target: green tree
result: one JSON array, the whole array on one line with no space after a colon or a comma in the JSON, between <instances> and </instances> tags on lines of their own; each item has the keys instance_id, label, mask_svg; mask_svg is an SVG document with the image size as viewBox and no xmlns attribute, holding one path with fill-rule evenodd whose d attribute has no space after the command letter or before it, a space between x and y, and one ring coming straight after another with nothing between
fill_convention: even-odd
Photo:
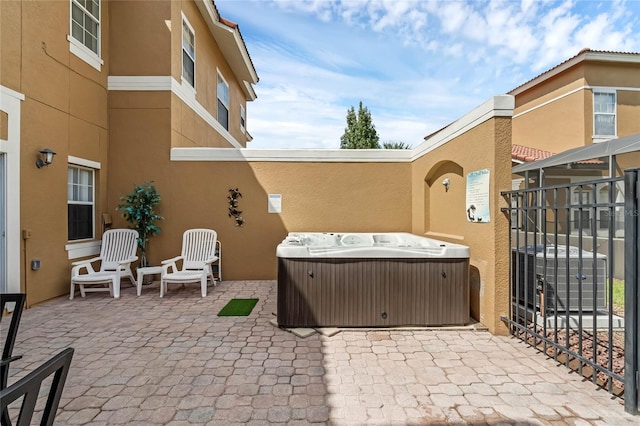
<instances>
[{"instance_id":1,"label":"green tree","mask_svg":"<svg viewBox=\"0 0 640 426\"><path fill-rule=\"evenodd\" d=\"M360 100L357 116L353 105L348 109L346 118L347 126L344 133L341 138L341 149L379 149L380 147L378 135L374 125L368 108L364 107Z\"/></svg>"},{"instance_id":2,"label":"green tree","mask_svg":"<svg viewBox=\"0 0 640 426\"><path fill-rule=\"evenodd\" d=\"M154 223L158 220L162 220L164 218L155 212L154 207L159 203L161 199L152 182L145 182L141 185L134 185L134 190L130 194L120 197L120 204L117 205L116 210L122 210L122 215L128 222L132 224L132 228L138 231L139 236L138 241L138 245L141 251L141 267L148 266L147 251L149 237L158 234L161 229Z\"/></svg>"},{"instance_id":3,"label":"green tree","mask_svg":"<svg viewBox=\"0 0 640 426\"><path fill-rule=\"evenodd\" d=\"M412 149L411 145L407 144L403 142L393 142L390 141L382 143L382 147L385 149Z\"/></svg>"}]
</instances>

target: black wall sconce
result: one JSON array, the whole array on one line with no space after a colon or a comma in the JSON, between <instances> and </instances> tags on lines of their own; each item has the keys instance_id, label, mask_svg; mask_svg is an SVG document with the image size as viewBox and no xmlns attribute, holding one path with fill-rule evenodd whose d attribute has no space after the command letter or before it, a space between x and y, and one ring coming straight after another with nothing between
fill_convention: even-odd
<instances>
[{"instance_id":1,"label":"black wall sconce","mask_svg":"<svg viewBox=\"0 0 640 426\"><path fill-rule=\"evenodd\" d=\"M36 159L36 164L37 168L41 168L45 166L49 166L53 162L53 158L56 153L50 149L46 148L40 151L39 151L41 158Z\"/></svg>"}]
</instances>

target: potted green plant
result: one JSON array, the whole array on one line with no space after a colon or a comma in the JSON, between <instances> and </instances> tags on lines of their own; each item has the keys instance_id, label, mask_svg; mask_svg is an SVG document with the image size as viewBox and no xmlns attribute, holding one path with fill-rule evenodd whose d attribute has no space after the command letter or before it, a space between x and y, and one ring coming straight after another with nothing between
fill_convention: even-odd
<instances>
[{"instance_id":1,"label":"potted green plant","mask_svg":"<svg viewBox=\"0 0 640 426\"><path fill-rule=\"evenodd\" d=\"M157 214L154 209L161 199L152 181L138 185L134 185L134 191L125 196L120 197L120 204L115 208L122 211L122 217L126 219L139 234L138 243L141 253L141 267L145 267L149 266L147 255L148 241L149 237L158 234L161 228L154 223L164 218Z\"/></svg>"}]
</instances>

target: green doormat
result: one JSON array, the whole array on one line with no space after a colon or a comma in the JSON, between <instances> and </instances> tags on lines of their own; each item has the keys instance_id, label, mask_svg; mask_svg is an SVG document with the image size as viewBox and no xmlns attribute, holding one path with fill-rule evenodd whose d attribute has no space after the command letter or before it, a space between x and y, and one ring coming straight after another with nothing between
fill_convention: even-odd
<instances>
[{"instance_id":1,"label":"green doormat","mask_svg":"<svg viewBox=\"0 0 640 426\"><path fill-rule=\"evenodd\" d=\"M259 299L255 298L250 299L233 299L229 302L222 308L218 314L218 316L245 316L249 315Z\"/></svg>"}]
</instances>

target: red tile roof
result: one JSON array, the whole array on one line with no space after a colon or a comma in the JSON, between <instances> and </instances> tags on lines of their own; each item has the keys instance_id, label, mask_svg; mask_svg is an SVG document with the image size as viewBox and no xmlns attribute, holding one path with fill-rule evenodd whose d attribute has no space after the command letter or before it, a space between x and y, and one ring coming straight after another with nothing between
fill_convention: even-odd
<instances>
[{"instance_id":1,"label":"red tile roof","mask_svg":"<svg viewBox=\"0 0 640 426\"><path fill-rule=\"evenodd\" d=\"M512 160L517 160L525 162L530 162L546 158L556 154L551 152L534 148L524 146L515 144L512 144Z\"/></svg>"},{"instance_id":2,"label":"red tile roof","mask_svg":"<svg viewBox=\"0 0 640 426\"><path fill-rule=\"evenodd\" d=\"M247 54L249 61L254 69L255 71L255 66L254 64L243 37L238 24L228 19L221 16L217 7L214 0L211 0L211 3L218 17L220 23L221 23L234 30L236 30L241 39ZM259 82L259 77L257 77L257 78Z\"/></svg>"},{"instance_id":3,"label":"red tile roof","mask_svg":"<svg viewBox=\"0 0 640 426\"><path fill-rule=\"evenodd\" d=\"M547 151L538 149L515 144L512 144L512 160L515 160L525 162L531 162L547 158L557 154ZM603 160L597 159L591 159L579 161L575 162L578 164L604 164Z\"/></svg>"}]
</instances>

